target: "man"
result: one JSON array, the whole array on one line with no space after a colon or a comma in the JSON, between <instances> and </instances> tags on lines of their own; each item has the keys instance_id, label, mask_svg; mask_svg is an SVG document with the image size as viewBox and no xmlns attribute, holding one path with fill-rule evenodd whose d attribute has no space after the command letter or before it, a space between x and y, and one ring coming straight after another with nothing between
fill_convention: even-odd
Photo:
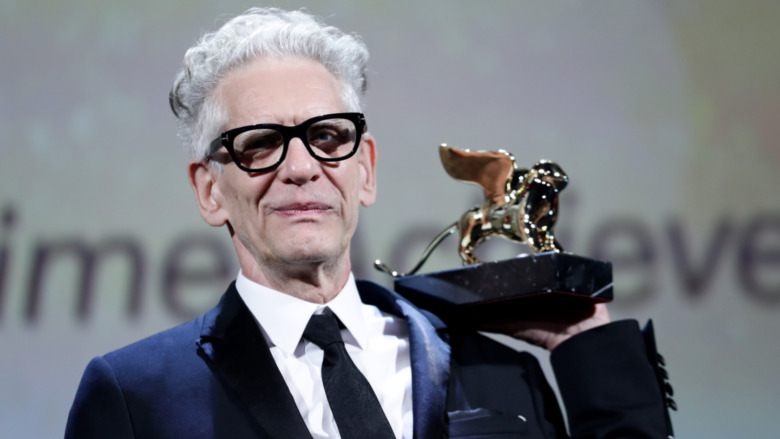
<instances>
[{"instance_id":1,"label":"man","mask_svg":"<svg viewBox=\"0 0 780 439\"><path fill-rule=\"evenodd\" d=\"M350 242L356 228L359 205L372 205L376 192L376 146L361 111L368 51L357 38L325 25L305 13L253 8L207 36L188 52L171 92L171 106L181 122L181 134L193 153L187 169L201 215L213 227L227 226L242 269L216 307L195 320L100 357L89 363L73 405L66 430L66 438L118 438L417 437L566 437L560 408L535 359L527 353L516 352L472 332L449 329L442 321L376 284L354 281L350 264ZM549 348L567 411L572 437L666 437L671 434L652 335L642 336L635 322L611 322L602 305L589 318L576 322L518 322L505 332ZM335 340L317 341L323 333L335 333Z\"/></svg>"}]
</instances>

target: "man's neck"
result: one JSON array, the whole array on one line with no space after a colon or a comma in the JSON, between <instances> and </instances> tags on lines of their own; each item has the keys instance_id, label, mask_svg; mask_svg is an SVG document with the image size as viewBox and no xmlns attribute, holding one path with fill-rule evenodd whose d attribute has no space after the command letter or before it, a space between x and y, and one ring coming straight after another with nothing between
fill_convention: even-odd
<instances>
[{"instance_id":1,"label":"man's neck","mask_svg":"<svg viewBox=\"0 0 780 439\"><path fill-rule=\"evenodd\" d=\"M245 277L254 282L272 289L312 303L323 304L327 303L337 296L348 280L351 272L351 264L348 247L341 255L326 260L316 261L296 261L268 258L262 258L258 255L253 255L234 234L233 239L242 273Z\"/></svg>"},{"instance_id":2,"label":"man's neck","mask_svg":"<svg viewBox=\"0 0 780 439\"><path fill-rule=\"evenodd\" d=\"M329 267L324 264L280 264L281 266L270 267L266 265L260 265L253 258L250 264L240 260L243 274L250 280L267 287L313 303L324 304L330 302L343 288L349 277L351 267L348 260L346 264L340 264L336 267Z\"/></svg>"}]
</instances>

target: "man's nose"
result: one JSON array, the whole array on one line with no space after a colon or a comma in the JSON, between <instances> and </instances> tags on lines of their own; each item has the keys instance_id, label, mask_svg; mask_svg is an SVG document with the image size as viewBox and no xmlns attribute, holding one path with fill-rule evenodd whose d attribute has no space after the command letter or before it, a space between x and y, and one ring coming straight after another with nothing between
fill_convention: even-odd
<instances>
[{"instance_id":1,"label":"man's nose","mask_svg":"<svg viewBox=\"0 0 780 439\"><path fill-rule=\"evenodd\" d=\"M286 180L301 184L314 178L318 175L320 168L318 160L311 155L301 139L294 138L289 141L286 156L280 166L280 176Z\"/></svg>"}]
</instances>

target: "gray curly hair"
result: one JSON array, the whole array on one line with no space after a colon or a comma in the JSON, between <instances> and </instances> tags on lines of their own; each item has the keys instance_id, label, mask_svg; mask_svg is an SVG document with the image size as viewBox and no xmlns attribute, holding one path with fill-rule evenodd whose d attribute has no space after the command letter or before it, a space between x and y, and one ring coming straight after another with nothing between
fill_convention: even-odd
<instances>
[{"instance_id":1,"label":"gray curly hair","mask_svg":"<svg viewBox=\"0 0 780 439\"><path fill-rule=\"evenodd\" d=\"M347 111L361 111L366 88L366 76L368 49L358 36L346 34L335 27L326 25L317 18L303 11L285 11L274 8L253 8L227 22L219 30L203 35L198 43L186 52L181 70L177 74L169 96L170 105L179 122L179 134L192 159L199 160L206 158L209 142L219 135L219 130L226 121L225 113L214 94L215 89L220 81L228 72L259 57L269 57L300 56L320 62L342 84L341 96Z\"/></svg>"}]
</instances>

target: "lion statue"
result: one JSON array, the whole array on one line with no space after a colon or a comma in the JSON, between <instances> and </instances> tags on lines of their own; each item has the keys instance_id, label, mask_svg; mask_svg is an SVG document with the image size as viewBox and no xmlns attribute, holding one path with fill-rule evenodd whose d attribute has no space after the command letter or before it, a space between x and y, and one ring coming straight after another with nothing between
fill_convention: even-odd
<instances>
[{"instance_id":1,"label":"lion statue","mask_svg":"<svg viewBox=\"0 0 780 439\"><path fill-rule=\"evenodd\" d=\"M425 250L418 264L409 273L401 273L391 270L379 260L374 263L377 268L395 277L413 274L420 268L433 250L449 235L457 231L459 236L458 250L464 265L480 263L474 252L481 243L495 235L526 244L536 253L551 251L560 252L564 250L554 236L553 230L558 214L558 193L567 186L568 178L564 171L554 162L542 160L529 169L519 168L513 155L506 151L475 151L454 149L444 144L439 149L441 161L447 173L457 180L478 184L484 191L484 203L468 210L455 222L437 236Z\"/></svg>"}]
</instances>

